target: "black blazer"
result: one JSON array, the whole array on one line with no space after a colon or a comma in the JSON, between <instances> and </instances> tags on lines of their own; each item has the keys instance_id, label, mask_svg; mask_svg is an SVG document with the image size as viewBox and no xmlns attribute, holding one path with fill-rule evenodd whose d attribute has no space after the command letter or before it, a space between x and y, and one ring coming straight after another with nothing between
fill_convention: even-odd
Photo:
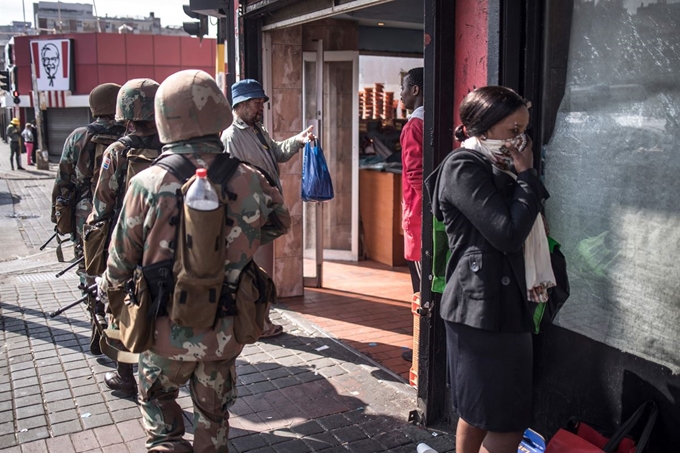
<instances>
[{"instance_id":1,"label":"black blazer","mask_svg":"<svg viewBox=\"0 0 680 453\"><path fill-rule=\"evenodd\" d=\"M523 245L539 213L543 203L550 196L533 170L521 172L516 180L491 165L490 161L479 152L460 148L452 152L426 181L431 196L434 215L445 224L451 256L447 265L445 290L442 297L440 315L445 320L487 330L510 332L534 331L532 316L536 304L528 303L523 254Z\"/></svg>"}]
</instances>

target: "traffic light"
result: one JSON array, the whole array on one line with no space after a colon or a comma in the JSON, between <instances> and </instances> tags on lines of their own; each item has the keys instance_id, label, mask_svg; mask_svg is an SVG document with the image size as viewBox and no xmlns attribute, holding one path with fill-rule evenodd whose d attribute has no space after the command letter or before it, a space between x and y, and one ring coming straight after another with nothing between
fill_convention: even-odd
<instances>
[{"instance_id":1,"label":"traffic light","mask_svg":"<svg viewBox=\"0 0 680 453\"><path fill-rule=\"evenodd\" d=\"M13 90L12 94L13 96L13 101L16 105L20 104L20 94L18 90Z\"/></svg>"},{"instance_id":2,"label":"traffic light","mask_svg":"<svg viewBox=\"0 0 680 453\"><path fill-rule=\"evenodd\" d=\"M208 16L191 10L191 7L188 5L183 5L183 10L188 16L198 20L199 21L183 22L183 27L184 31L193 36L201 38L208 34Z\"/></svg>"},{"instance_id":3,"label":"traffic light","mask_svg":"<svg viewBox=\"0 0 680 453\"><path fill-rule=\"evenodd\" d=\"M0 71L0 91L9 91L10 89L9 84L10 86L10 76L9 71Z\"/></svg>"}]
</instances>

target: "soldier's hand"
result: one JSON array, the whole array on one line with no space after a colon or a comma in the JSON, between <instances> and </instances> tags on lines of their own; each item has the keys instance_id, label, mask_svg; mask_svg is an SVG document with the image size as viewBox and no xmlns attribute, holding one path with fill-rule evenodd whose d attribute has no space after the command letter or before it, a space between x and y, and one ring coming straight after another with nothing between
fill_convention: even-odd
<instances>
[{"instance_id":1,"label":"soldier's hand","mask_svg":"<svg viewBox=\"0 0 680 453\"><path fill-rule=\"evenodd\" d=\"M108 296L106 291L107 287L106 280L100 276L95 278L95 282L97 287L97 294L96 296L99 301L105 304L108 304Z\"/></svg>"},{"instance_id":2,"label":"soldier's hand","mask_svg":"<svg viewBox=\"0 0 680 453\"><path fill-rule=\"evenodd\" d=\"M316 139L312 132L313 128L313 124L312 126L310 126L299 134L296 137L301 144L305 144Z\"/></svg>"}]
</instances>

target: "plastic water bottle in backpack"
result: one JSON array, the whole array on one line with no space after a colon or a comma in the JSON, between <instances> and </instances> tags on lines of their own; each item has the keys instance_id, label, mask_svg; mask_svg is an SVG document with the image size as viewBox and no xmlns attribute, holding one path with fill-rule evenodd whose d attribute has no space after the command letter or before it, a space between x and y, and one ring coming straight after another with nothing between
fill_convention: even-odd
<instances>
[{"instance_id":1,"label":"plastic water bottle in backpack","mask_svg":"<svg viewBox=\"0 0 680 453\"><path fill-rule=\"evenodd\" d=\"M203 168L198 168L196 171L196 178L187 191L185 195L185 204L192 209L200 211L211 211L217 209L220 204L217 194L207 178L207 169Z\"/></svg>"}]
</instances>

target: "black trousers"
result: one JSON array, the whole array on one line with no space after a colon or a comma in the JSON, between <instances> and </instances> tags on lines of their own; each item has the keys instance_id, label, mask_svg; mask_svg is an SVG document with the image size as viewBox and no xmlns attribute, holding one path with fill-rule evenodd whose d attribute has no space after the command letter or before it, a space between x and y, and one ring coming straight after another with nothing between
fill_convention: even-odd
<instances>
[{"instance_id":1,"label":"black trousers","mask_svg":"<svg viewBox=\"0 0 680 453\"><path fill-rule=\"evenodd\" d=\"M20 145L18 141L10 141L10 162L13 170L14 166L13 158L16 162L17 169L22 168L21 161L21 154Z\"/></svg>"},{"instance_id":2,"label":"black trousers","mask_svg":"<svg viewBox=\"0 0 680 453\"><path fill-rule=\"evenodd\" d=\"M414 293L420 292L421 280L421 273L422 275L421 266L421 261L407 261L407 262L412 282L413 290Z\"/></svg>"}]
</instances>

